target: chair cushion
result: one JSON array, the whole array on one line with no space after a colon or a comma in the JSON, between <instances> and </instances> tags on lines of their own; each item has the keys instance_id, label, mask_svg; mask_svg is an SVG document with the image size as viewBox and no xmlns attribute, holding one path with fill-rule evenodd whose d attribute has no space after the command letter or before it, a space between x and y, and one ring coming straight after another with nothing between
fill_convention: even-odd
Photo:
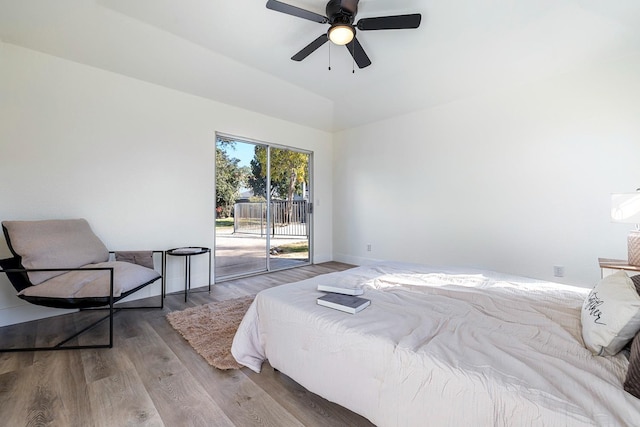
<instances>
[{"instance_id":1,"label":"chair cushion","mask_svg":"<svg viewBox=\"0 0 640 427\"><path fill-rule=\"evenodd\" d=\"M109 271L92 270L88 271L75 270L54 277L38 285L27 288L18 293L18 296L61 299L109 297L110 277ZM118 261L113 261L87 265L82 268L91 268L110 267L114 268L114 297L120 297L120 295L140 286L160 278L160 274L156 271L136 264Z\"/></svg>"},{"instance_id":2,"label":"chair cushion","mask_svg":"<svg viewBox=\"0 0 640 427\"><path fill-rule=\"evenodd\" d=\"M109 253L102 241L94 234L86 220L82 219L69 219L65 220L17 221L3 221L2 224L9 248L13 254L21 259L22 266L26 269L61 268L77 268L89 264L109 261ZM37 285L55 276L69 274L62 271L45 271L41 272L29 272L28 277L32 284Z\"/></svg>"}]
</instances>

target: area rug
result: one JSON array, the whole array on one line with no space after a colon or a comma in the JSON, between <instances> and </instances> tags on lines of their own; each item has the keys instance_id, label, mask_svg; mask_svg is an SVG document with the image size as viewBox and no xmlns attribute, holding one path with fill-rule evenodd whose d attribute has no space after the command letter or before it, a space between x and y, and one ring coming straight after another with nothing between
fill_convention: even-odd
<instances>
[{"instance_id":1,"label":"area rug","mask_svg":"<svg viewBox=\"0 0 640 427\"><path fill-rule=\"evenodd\" d=\"M179 332L194 349L198 353L211 365L222 370L242 368L242 366L237 363L230 352L233 338L242 319L255 296L247 296L219 302L215 302L170 313L166 316L171 326Z\"/></svg>"}]
</instances>

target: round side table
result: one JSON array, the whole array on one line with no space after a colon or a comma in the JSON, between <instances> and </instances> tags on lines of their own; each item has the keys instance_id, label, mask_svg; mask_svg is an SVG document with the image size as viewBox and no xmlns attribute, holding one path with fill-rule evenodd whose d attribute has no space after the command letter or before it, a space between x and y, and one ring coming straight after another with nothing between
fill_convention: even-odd
<instances>
[{"instance_id":1,"label":"round side table","mask_svg":"<svg viewBox=\"0 0 640 427\"><path fill-rule=\"evenodd\" d=\"M166 256L181 256L185 258L185 302L187 302L188 293L191 288L191 257L197 255L208 254L209 262L209 271L208 290L211 291L211 249L206 247L180 247L167 250L164 254L163 267L163 275L166 281Z\"/></svg>"}]
</instances>

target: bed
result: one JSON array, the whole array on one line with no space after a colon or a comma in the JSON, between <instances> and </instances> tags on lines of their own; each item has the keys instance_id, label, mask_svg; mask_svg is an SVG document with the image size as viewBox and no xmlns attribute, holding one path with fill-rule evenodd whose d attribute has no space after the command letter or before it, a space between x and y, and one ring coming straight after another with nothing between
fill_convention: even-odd
<instances>
[{"instance_id":1,"label":"bed","mask_svg":"<svg viewBox=\"0 0 640 427\"><path fill-rule=\"evenodd\" d=\"M232 353L239 363L259 373L264 360L306 388L365 417L378 426L510 426L519 425L570 426L623 426L640 425L640 400L622 388L630 363L624 351L612 356L596 356L584 346L581 329L581 311L591 290L486 271L433 268L420 265L390 262L355 268L269 289L259 293L241 323L232 345ZM364 297L371 300L371 306L354 315L317 305L316 298L324 294L316 290L319 283L364 289Z\"/></svg>"}]
</instances>

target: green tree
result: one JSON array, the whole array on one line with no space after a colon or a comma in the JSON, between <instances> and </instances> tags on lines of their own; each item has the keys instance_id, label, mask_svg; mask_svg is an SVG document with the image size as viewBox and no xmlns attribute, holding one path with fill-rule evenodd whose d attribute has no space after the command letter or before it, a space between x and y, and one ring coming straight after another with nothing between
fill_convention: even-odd
<instances>
[{"instance_id":1,"label":"green tree","mask_svg":"<svg viewBox=\"0 0 640 427\"><path fill-rule=\"evenodd\" d=\"M251 172L247 180L249 187L252 189L254 196L262 197L266 200L267 193L266 176L266 148L261 146L256 145L254 151L254 157L250 162ZM272 187L271 195L273 198L274 192ZM263 164L265 165L263 170Z\"/></svg>"},{"instance_id":2,"label":"green tree","mask_svg":"<svg viewBox=\"0 0 640 427\"><path fill-rule=\"evenodd\" d=\"M215 160L216 174L216 211L219 217L223 218L231 216L233 206L239 194L239 190L244 181L244 173L238 165L240 159L231 158L224 149L233 147L234 143L228 140L218 139L216 143L216 156Z\"/></svg>"},{"instance_id":3,"label":"green tree","mask_svg":"<svg viewBox=\"0 0 640 427\"><path fill-rule=\"evenodd\" d=\"M302 185L308 178L308 154L285 149L272 148L270 156L271 176L271 197L278 196L287 200L286 219L288 223L292 215L293 205L293 198L296 193L300 194L302 191ZM267 154L266 147L256 146L255 150L254 159L251 161L252 173L248 180L249 184L252 188L255 194L266 195L266 188Z\"/></svg>"}]
</instances>

